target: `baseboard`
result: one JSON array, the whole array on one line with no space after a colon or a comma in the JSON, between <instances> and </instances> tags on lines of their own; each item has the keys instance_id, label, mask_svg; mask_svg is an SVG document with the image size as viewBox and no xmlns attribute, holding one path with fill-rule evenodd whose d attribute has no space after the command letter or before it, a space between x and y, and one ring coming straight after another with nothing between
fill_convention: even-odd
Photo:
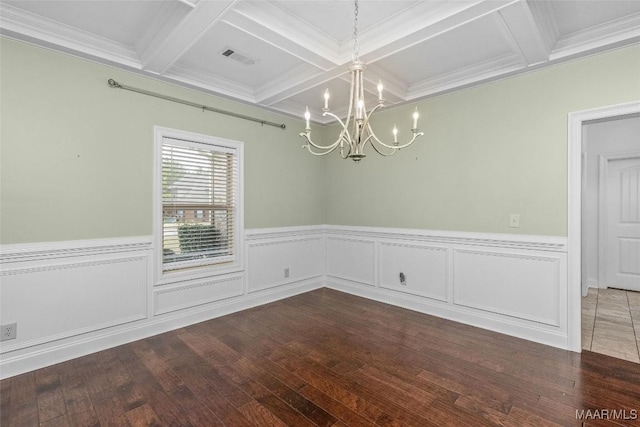
<instances>
[{"instance_id":1,"label":"baseboard","mask_svg":"<svg viewBox=\"0 0 640 427\"><path fill-rule=\"evenodd\" d=\"M108 329L81 336L59 341L54 345L32 351L17 351L4 357L0 363L0 379L7 378L110 348L170 331L214 318L255 307L323 287L324 283L320 280L316 279L291 284L262 292L245 295L235 298L224 300L185 312L179 312L157 317L153 319L117 329Z\"/></svg>"},{"instance_id":2,"label":"baseboard","mask_svg":"<svg viewBox=\"0 0 640 427\"><path fill-rule=\"evenodd\" d=\"M325 286L385 303L561 348L568 348L567 255L565 238L554 237L362 227L318 225L246 230L244 245L245 265L243 271L169 284L153 283L153 242L149 236L0 246L2 324L18 321L18 340L0 343L0 378L5 378L206 320L271 302Z\"/></svg>"},{"instance_id":3,"label":"baseboard","mask_svg":"<svg viewBox=\"0 0 640 427\"><path fill-rule=\"evenodd\" d=\"M366 227L326 226L325 233L327 251L326 282L328 287L386 303L561 348L568 349L567 311L566 239L557 237L512 235L460 232L374 228Z\"/></svg>"},{"instance_id":4,"label":"baseboard","mask_svg":"<svg viewBox=\"0 0 640 427\"><path fill-rule=\"evenodd\" d=\"M510 318L486 311L454 306L429 298L418 298L408 294L402 294L374 287L366 286L356 283L329 278L326 284L328 288L380 302L453 321L532 341L563 349L567 349L567 338L566 333L555 329L547 328L542 325L538 327L530 322L520 322L516 319Z\"/></svg>"}]
</instances>

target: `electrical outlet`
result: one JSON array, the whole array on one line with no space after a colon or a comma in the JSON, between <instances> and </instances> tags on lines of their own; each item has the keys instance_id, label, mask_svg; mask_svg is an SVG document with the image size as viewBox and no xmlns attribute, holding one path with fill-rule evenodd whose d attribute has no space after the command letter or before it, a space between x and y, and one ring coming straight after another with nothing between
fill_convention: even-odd
<instances>
[{"instance_id":1,"label":"electrical outlet","mask_svg":"<svg viewBox=\"0 0 640 427\"><path fill-rule=\"evenodd\" d=\"M284 278L289 278L290 274L290 270L289 268L285 268L284 271Z\"/></svg>"},{"instance_id":2,"label":"electrical outlet","mask_svg":"<svg viewBox=\"0 0 640 427\"><path fill-rule=\"evenodd\" d=\"M10 340L12 339L16 339L17 335L17 323L13 323L9 324L1 325L0 328L1 332L0 341Z\"/></svg>"}]
</instances>

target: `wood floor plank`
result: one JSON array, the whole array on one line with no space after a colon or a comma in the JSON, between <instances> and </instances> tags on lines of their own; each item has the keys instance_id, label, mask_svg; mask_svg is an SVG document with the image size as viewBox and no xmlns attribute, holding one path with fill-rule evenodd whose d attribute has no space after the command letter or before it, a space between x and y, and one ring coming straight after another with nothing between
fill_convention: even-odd
<instances>
[{"instance_id":1,"label":"wood floor plank","mask_svg":"<svg viewBox=\"0 0 640 427\"><path fill-rule=\"evenodd\" d=\"M7 379L0 382L0 426L8 426L10 421L11 409L11 379Z\"/></svg>"},{"instance_id":2,"label":"wood floor plank","mask_svg":"<svg viewBox=\"0 0 640 427\"><path fill-rule=\"evenodd\" d=\"M67 427L71 426L71 425L67 416L63 415L56 418L48 420L48 421L40 423L40 427Z\"/></svg>"},{"instance_id":3,"label":"wood floor plank","mask_svg":"<svg viewBox=\"0 0 640 427\"><path fill-rule=\"evenodd\" d=\"M210 410L226 425L243 427L251 425L247 419L241 414L227 397L221 391L216 384L211 383L209 380L198 373L190 366L186 365L176 366L176 371L198 402Z\"/></svg>"},{"instance_id":4,"label":"wood floor plank","mask_svg":"<svg viewBox=\"0 0 640 427\"><path fill-rule=\"evenodd\" d=\"M630 415L640 411L640 365L589 352L573 353L327 289L320 289L262 306L207 321L0 381L0 426L178 426L182 427L213 426L247 427L252 426L336 427L353 426L572 426L640 426L639 419L576 419L576 410L617 410Z\"/></svg>"},{"instance_id":5,"label":"wood floor plank","mask_svg":"<svg viewBox=\"0 0 640 427\"><path fill-rule=\"evenodd\" d=\"M15 427L34 426L38 425L38 410L36 398L29 400L24 400L16 405L12 404L11 411L11 416L9 424L10 427Z\"/></svg>"},{"instance_id":6,"label":"wood floor plank","mask_svg":"<svg viewBox=\"0 0 640 427\"><path fill-rule=\"evenodd\" d=\"M110 426L111 427L117 427L119 426L126 427L130 426L125 410L119 398L115 395L109 399L101 400L99 404L95 405L96 412L101 426L104 427Z\"/></svg>"},{"instance_id":7,"label":"wood floor plank","mask_svg":"<svg viewBox=\"0 0 640 427\"><path fill-rule=\"evenodd\" d=\"M35 380L35 376L33 372L12 377L11 380L11 401L12 405L17 405L27 401L35 400L36 396Z\"/></svg>"},{"instance_id":8,"label":"wood floor plank","mask_svg":"<svg viewBox=\"0 0 640 427\"><path fill-rule=\"evenodd\" d=\"M144 404L127 412L126 415L132 427L158 427L163 426L158 417L149 404Z\"/></svg>"}]
</instances>

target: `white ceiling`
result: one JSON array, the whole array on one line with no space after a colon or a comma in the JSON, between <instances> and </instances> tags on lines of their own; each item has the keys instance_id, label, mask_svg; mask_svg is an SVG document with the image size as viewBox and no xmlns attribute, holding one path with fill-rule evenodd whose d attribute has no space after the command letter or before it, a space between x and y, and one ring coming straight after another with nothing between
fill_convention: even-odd
<instances>
[{"instance_id":1,"label":"white ceiling","mask_svg":"<svg viewBox=\"0 0 640 427\"><path fill-rule=\"evenodd\" d=\"M348 99L347 66L351 60L354 6L351 0L314 1L308 0L249 1L205 0L78 0L66 1L0 0L0 30L2 34L161 78L172 82L300 117L308 104L314 120L321 122L322 95L326 86L331 90L331 110L342 115ZM387 105L397 105L508 75L640 41L640 0L430 0L426 1L360 0L359 17L360 58L368 65L365 74L367 89L375 95L377 79L383 80ZM251 66L221 55L228 48L255 61Z\"/></svg>"}]
</instances>

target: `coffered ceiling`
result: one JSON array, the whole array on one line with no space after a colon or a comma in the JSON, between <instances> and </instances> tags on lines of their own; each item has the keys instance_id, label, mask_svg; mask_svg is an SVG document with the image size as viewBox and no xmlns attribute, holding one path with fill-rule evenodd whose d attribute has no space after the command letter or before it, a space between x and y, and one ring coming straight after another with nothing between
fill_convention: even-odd
<instances>
[{"instance_id":1,"label":"coffered ceiling","mask_svg":"<svg viewBox=\"0 0 640 427\"><path fill-rule=\"evenodd\" d=\"M300 117L308 104L314 120L321 122L322 95L326 86L332 92L332 110L340 114L348 100L348 64L351 60L354 6L352 1L342 0L317 1L309 0L260 1L194 0L61 1L0 0L0 28L3 35L30 42L124 68L193 88ZM512 74L640 41L640 0L432 0L426 1L360 0L359 11L360 57L367 65L365 76L371 96L375 98L376 84L381 78L387 104L400 104ZM229 50L235 52L228 57L222 54Z\"/></svg>"}]
</instances>

